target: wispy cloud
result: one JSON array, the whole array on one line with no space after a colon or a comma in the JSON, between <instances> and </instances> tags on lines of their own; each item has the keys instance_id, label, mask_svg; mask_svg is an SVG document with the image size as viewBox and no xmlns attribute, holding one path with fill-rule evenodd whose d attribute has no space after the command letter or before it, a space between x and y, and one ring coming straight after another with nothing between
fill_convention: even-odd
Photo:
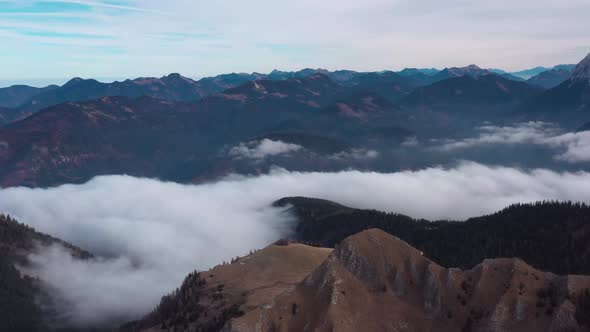
<instances>
[{"instance_id":1,"label":"wispy cloud","mask_svg":"<svg viewBox=\"0 0 590 332\"><path fill-rule=\"evenodd\" d=\"M447 140L442 144L434 147L435 149L443 151L451 151L474 148L481 146L490 146L497 145L504 146L529 144L534 145L545 146L556 150L555 159L571 163L590 162L590 131L579 132L575 133L561 133L561 130L554 124L542 122L528 122L510 126L483 126L478 128L480 133L475 137L453 140Z\"/></svg>"},{"instance_id":2,"label":"wispy cloud","mask_svg":"<svg viewBox=\"0 0 590 332\"><path fill-rule=\"evenodd\" d=\"M296 0L282 1L260 0L255 3L237 0L207 2L183 0L137 0L115 1L81 0L46 1L5 1L0 1L0 16L4 25L13 24L34 25L39 32L77 33L114 36L107 46L122 48L124 57L97 56L95 50L79 49L71 41L63 43L61 49L47 52L44 44L22 35L3 40L3 47L14 50L21 55L2 55L2 72L5 77L114 76L157 76L172 72L181 72L189 76L199 76L234 71L268 71L276 67L283 69L298 69L304 67L348 68L362 70L397 69L403 67L437 67L477 63L485 67L504 67L510 69L577 61L588 52L590 23L584 14L590 11L590 2L571 0L469 2L460 0L440 1L371 0L362 2L350 0L326 1ZM73 55L85 59L85 65L66 65ZM31 62L31 54L36 54L35 60L45 65L28 67ZM165 43L155 36L172 36ZM82 46L85 38L81 36L77 40Z\"/></svg>"},{"instance_id":3,"label":"wispy cloud","mask_svg":"<svg viewBox=\"0 0 590 332\"><path fill-rule=\"evenodd\" d=\"M148 12L157 13L166 13L163 11L151 10L143 8L139 6L135 6L124 4L127 2L123 1L117 3L113 2L99 1L74 0L73 0L61 0L57 2L85 5L94 8L106 8L122 10L129 11Z\"/></svg>"},{"instance_id":4,"label":"wispy cloud","mask_svg":"<svg viewBox=\"0 0 590 332\"><path fill-rule=\"evenodd\" d=\"M262 139L264 140L245 143L241 143L228 151L229 156L240 159L248 159L261 160L268 157L281 155L285 155L302 150L302 146L296 144L288 143L278 140Z\"/></svg>"},{"instance_id":5,"label":"wispy cloud","mask_svg":"<svg viewBox=\"0 0 590 332\"><path fill-rule=\"evenodd\" d=\"M349 150L340 152L333 154L328 157L329 159L340 160L349 160L351 159L356 160L368 160L377 158L379 156L379 152L375 150L366 149L360 148L354 148Z\"/></svg>"}]
</instances>

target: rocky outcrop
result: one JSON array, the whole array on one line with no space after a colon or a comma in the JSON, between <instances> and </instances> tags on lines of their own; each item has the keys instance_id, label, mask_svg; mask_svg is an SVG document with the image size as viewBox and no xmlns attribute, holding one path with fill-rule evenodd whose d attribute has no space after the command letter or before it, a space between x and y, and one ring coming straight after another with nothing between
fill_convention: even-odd
<instances>
[{"instance_id":1,"label":"rocky outcrop","mask_svg":"<svg viewBox=\"0 0 590 332\"><path fill-rule=\"evenodd\" d=\"M589 85L590 83L590 52L575 68L572 73L572 80L577 81L587 81Z\"/></svg>"},{"instance_id":2,"label":"rocky outcrop","mask_svg":"<svg viewBox=\"0 0 590 332\"><path fill-rule=\"evenodd\" d=\"M572 276L560 276L536 270L521 260L514 258L486 260L472 269L466 271L444 268L431 261L420 252L399 239L374 228L348 238L314 271L301 283L277 297L270 305L253 310L246 315L232 320L225 327L223 331L587 331L590 327L583 327L576 316L578 310L577 297L590 287L590 277Z\"/></svg>"}]
</instances>

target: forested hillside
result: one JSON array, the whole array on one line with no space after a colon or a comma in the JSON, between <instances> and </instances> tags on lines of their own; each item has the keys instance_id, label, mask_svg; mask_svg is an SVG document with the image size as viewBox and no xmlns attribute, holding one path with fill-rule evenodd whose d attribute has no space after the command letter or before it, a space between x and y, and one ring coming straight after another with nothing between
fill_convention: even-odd
<instances>
[{"instance_id":1,"label":"forested hillside","mask_svg":"<svg viewBox=\"0 0 590 332\"><path fill-rule=\"evenodd\" d=\"M36 231L32 228L18 222L9 216L0 215L0 331L26 332L43 331L48 331L48 324L52 319L50 306L46 306L51 300L43 288L39 280L22 274L15 266L27 264L26 255L38 245L46 245L59 244L68 249L74 256L84 259L92 257L91 254L63 241Z\"/></svg>"},{"instance_id":2,"label":"forested hillside","mask_svg":"<svg viewBox=\"0 0 590 332\"><path fill-rule=\"evenodd\" d=\"M378 228L399 237L413 246L428 253L432 259L445 266L469 269L487 258L518 257L526 261L534 267L559 274L590 274L590 207L584 204L567 202L540 202L532 204L516 204L494 214L470 219L464 222L416 220L408 216L371 210L354 209L323 200L300 198L286 198L275 202L277 206L292 206L291 210L299 217L295 238L304 242L322 246L334 246L347 237L369 228Z\"/></svg>"}]
</instances>

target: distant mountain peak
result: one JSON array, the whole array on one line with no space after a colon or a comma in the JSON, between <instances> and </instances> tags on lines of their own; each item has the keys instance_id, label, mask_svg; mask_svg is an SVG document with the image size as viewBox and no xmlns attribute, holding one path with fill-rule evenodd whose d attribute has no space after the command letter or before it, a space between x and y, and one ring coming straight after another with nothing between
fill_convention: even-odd
<instances>
[{"instance_id":1,"label":"distant mountain peak","mask_svg":"<svg viewBox=\"0 0 590 332\"><path fill-rule=\"evenodd\" d=\"M192 79L185 77L178 73L170 73L170 74L161 78L161 80L165 81L167 80L178 81L182 80L188 82L192 82Z\"/></svg>"},{"instance_id":2,"label":"distant mountain peak","mask_svg":"<svg viewBox=\"0 0 590 332\"><path fill-rule=\"evenodd\" d=\"M182 78L183 76L181 74L177 73L171 73L168 75L164 77L173 78Z\"/></svg>"},{"instance_id":3,"label":"distant mountain peak","mask_svg":"<svg viewBox=\"0 0 590 332\"><path fill-rule=\"evenodd\" d=\"M572 74L572 80L578 81L579 80L587 80L589 84L590 82L590 52L575 68Z\"/></svg>"},{"instance_id":4,"label":"distant mountain peak","mask_svg":"<svg viewBox=\"0 0 590 332\"><path fill-rule=\"evenodd\" d=\"M466 76L473 78L477 78L486 75L491 74L491 72L487 70L481 68L474 64L463 67L454 67L446 68L441 71L433 76L435 81L444 80L450 78Z\"/></svg>"},{"instance_id":5,"label":"distant mountain peak","mask_svg":"<svg viewBox=\"0 0 590 332\"><path fill-rule=\"evenodd\" d=\"M79 77L75 77L71 79L65 84L64 83L64 87L66 86L70 86L85 81L83 78Z\"/></svg>"},{"instance_id":6,"label":"distant mountain peak","mask_svg":"<svg viewBox=\"0 0 590 332\"><path fill-rule=\"evenodd\" d=\"M527 80L528 83L542 87L546 89L551 89L568 80L571 76L571 71L564 69L552 69L543 72Z\"/></svg>"},{"instance_id":7,"label":"distant mountain peak","mask_svg":"<svg viewBox=\"0 0 590 332\"><path fill-rule=\"evenodd\" d=\"M464 68L464 69L471 70L483 70L480 67L474 64L470 64L472 65L469 65L465 67Z\"/></svg>"},{"instance_id":8,"label":"distant mountain peak","mask_svg":"<svg viewBox=\"0 0 590 332\"><path fill-rule=\"evenodd\" d=\"M398 75L406 76L423 75L432 76L439 72L439 70L432 68L404 68L404 69L396 73L400 74Z\"/></svg>"}]
</instances>

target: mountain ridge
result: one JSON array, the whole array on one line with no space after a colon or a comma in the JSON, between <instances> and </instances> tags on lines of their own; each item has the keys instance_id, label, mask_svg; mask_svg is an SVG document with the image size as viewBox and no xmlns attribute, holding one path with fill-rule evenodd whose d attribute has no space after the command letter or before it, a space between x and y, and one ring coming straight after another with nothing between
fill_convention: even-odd
<instances>
[{"instance_id":1,"label":"mountain ridge","mask_svg":"<svg viewBox=\"0 0 590 332\"><path fill-rule=\"evenodd\" d=\"M527 83L540 86L546 89L550 89L555 87L562 83L571 77L571 71L561 69L559 70L553 69L551 70L545 71L535 76L534 76L527 80Z\"/></svg>"},{"instance_id":2,"label":"mountain ridge","mask_svg":"<svg viewBox=\"0 0 590 332\"><path fill-rule=\"evenodd\" d=\"M369 229L346 238L331 252L326 249L327 258L310 271L302 280L265 299L257 306L248 305L241 301L232 300L231 291L226 293L227 285L208 281L218 279L221 269L246 269L251 259L260 259L266 252L278 250L276 245L208 271L189 275L179 290L163 298L162 302L154 312L137 322L126 324L120 331L133 331L154 332L180 328L197 331L211 325L202 325L200 318L183 314L184 309L174 305L196 302L206 304L198 312L217 312L214 305L207 305L203 298L206 293L195 290L213 288L226 300L224 307L233 308L216 317L213 329L225 332L259 331L298 331L312 329L318 331L382 331L400 327L422 331L434 329L444 331L485 331L491 328L509 331L533 331L550 328L561 330L570 328L586 332L590 327L585 317L590 307L585 306L590 297L590 277L572 276L559 276L538 271L521 260L510 258L487 259L470 270L446 269L427 258L429 253L420 251L398 238L377 229ZM286 250L302 245L276 242ZM245 294L251 294L251 286L238 289ZM289 270L286 260L281 260L282 269ZM311 249L307 252L320 252L322 248Z\"/></svg>"},{"instance_id":3,"label":"mountain ridge","mask_svg":"<svg viewBox=\"0 0 590 332\"><path fill-rule=\"evenodd\" d=\"M513 102L526 99L543 91L542 88L536 87L523 82L518 82L510 80L495 74L490 74L477 71L477 73L472 75L463 75L440 80L428 86L418 88L411 93L402 100L402 104L410 105L414 106L440 104L453 104L462 103L489 104Z\"/></svg>"},{"instance_id":4,"label":"mountain ridge","mask_svg":"<svg viewBox=\"0 0 590 332\"><path fill-rule=\"evenodd\" d=\"M590 83L590 52L574 69L572 73L571 79L575 81L582 80L587 80L589 85Z\"/></svg>"},{"instance_id":5,"label":"mountain ridge","mask_svg":"<svg viewBox=\"0 0 590 332\"><path fill-rule=\"evenodd\" d=\"M581 111L587 111L590 107L590 53L585 58L578 63L572 72L571 77L552 89L548 90L537 98L533 100L533 105L541 110L549 113L557 111L566 111L579 113Z\"/></svg>"},{"instance_id":6,"label":"mountain ridge","mask_svg":"<svg viewBox=\"0 0 590 332\"><path fill-rule=\"evenodd\" d=\"M558 277L535 270L522 261L513 259L499 259L487 260L471 270L446 269L426 258L427 253L419 251L393 236L376 229L370 229L350 237L343 241L324 262L291 292L284 293L277 298L271 307L258 310L256 324L262 324L262 329L283 331L309 329L320 331L350 331L367 330L371 331L394 330L397 326L412 330L471 331L483 331L497 329L512 331L535 331L549 327L560 330L570 328L584 330L583 307L577 306L571 300L583 295L590 285L590 277ZM231 321L225 331L245 331L247 314ZM550 299L543 298L546 291L550 293Z\"/></svg>"}]
</instances>

